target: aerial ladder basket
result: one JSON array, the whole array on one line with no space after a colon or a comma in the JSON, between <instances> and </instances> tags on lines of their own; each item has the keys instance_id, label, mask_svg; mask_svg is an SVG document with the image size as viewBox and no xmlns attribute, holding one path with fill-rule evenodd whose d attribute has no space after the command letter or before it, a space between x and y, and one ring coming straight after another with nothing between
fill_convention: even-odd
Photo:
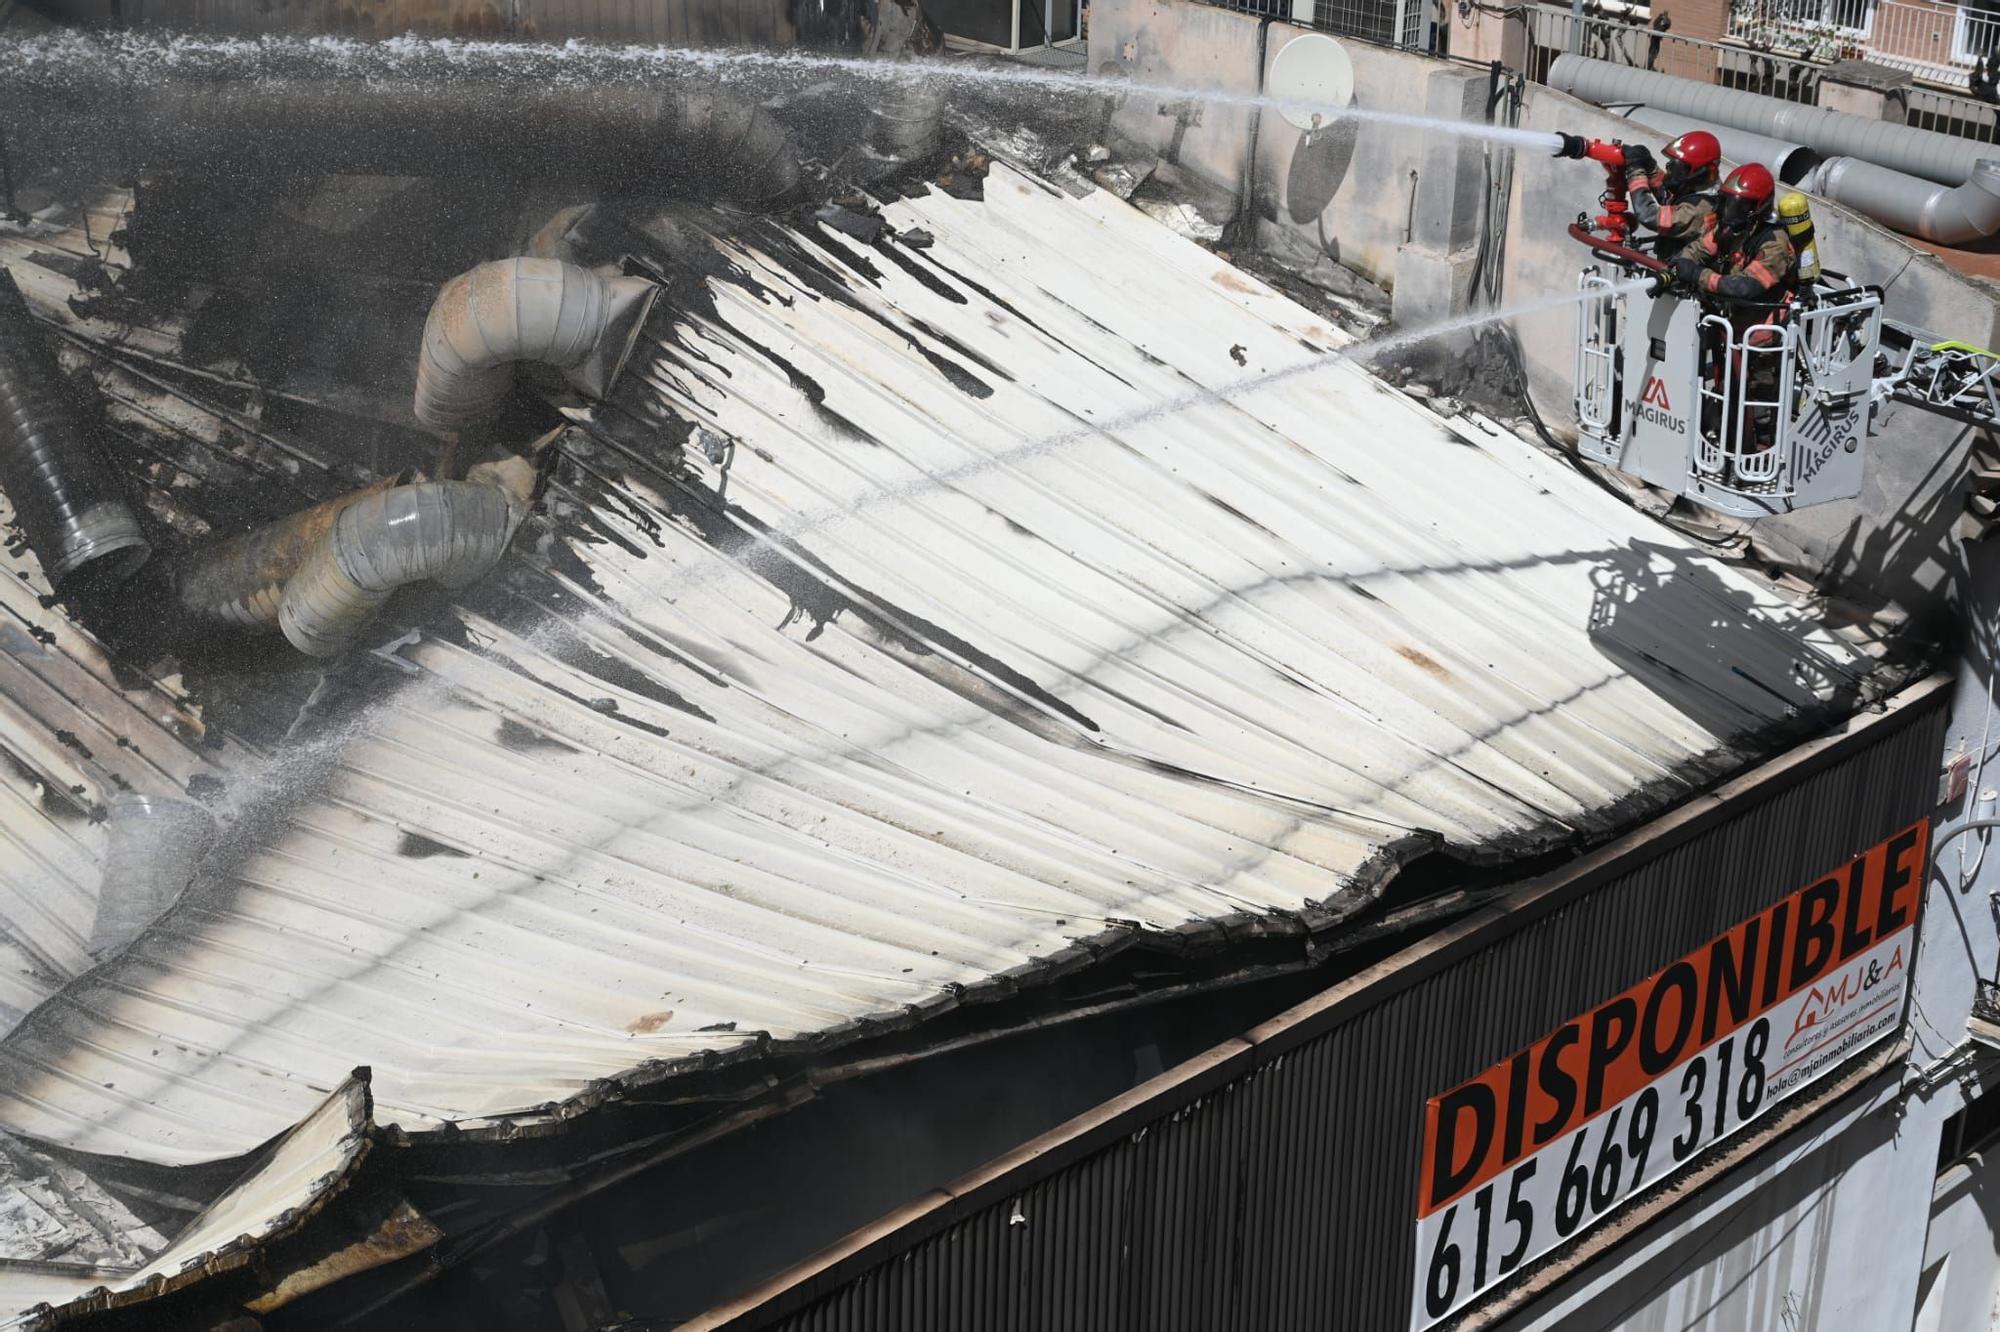
<instances>
[{"instance_id":1,"label":"aerial ladder basket","mask_svg":"<svg viewBox=\"0 0 2000 1332\"><path fill-rule=\"evenodd\" d=\"M1983 426L2000 426L2000 355L1885 318L1882 290L1827 274L1782 303L1754 303L1700 295L1669 285L1660 261L1629 246L1622 229L1598 230L1581 217L1569 232L1594 257L1581 270L1574 376L1574 402L1581 455L1724 513L1752 519L1854 497L1862 489L1868 438L1881 428L1891 403L1903 403ZM1629 280L1647 275L1657 279L1650 287Z\"/></svg>"}]
</instances>

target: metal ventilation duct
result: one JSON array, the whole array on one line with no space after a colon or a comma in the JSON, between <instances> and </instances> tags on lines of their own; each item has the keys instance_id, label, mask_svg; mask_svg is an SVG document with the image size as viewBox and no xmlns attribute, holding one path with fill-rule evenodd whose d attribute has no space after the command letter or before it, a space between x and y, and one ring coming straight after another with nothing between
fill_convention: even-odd
<instances>
[{"instance_id":1,"label":"metal ventilation duct","mask_svg":"<svg viewBox=\"0 0 2000 1332\"><path fill-rule=\"evenodd\" d=\"M503 554L524 514L520 504L497 485L443 481L404 486L365 496L339 513L328 536L319 543L285 587L278 622L287 639L302 652L319 657L336 656L375 612L400 587L428 579L452 590L469 585L487 573Z\"/></svg>"},{"instance_id":2,"label":"metal ventilation duct","mask_svg":"<svg viewBox=\"0 0 2000 1332\"><path fill-rule=\"evenodd\" d=\"M1725 158L1736 163L1756 162L1765 165L1784 183L1797 184L1805 178L1820 161L1820 155L1806 146L1645 105L1627 112L1627 119L1652 129L1669 138L1692 131L1704 130L1716 135Z\"/></svg>"},{"instance_id":3,"label":"metal ventilation duct","mask_svg":"<svg viewBox=\"0 0 2000 1332\"><path fill-rule=\"evenodd\" d=\"M1806 146L1826 157L1847 156L1952 186L1967 182L1979 161L1995 153L1991 145L1694 81L1566 53L1554 62L1547 82L1556 89L1599 104L1635 103Z\"/></svg>"},{"instance_id":4,"label":"metal ventilation duct","mask_svg":"<svg viewBox=\"0 0 2000 1332\"><path fill-rule=\"evenodd\" d=\"M607 278L579 266L551 258L518 258L485 263L450 280L439 292L426 323L417 368L414 415L438 431L458 431L489 418L506 399L517 362L538 362L560 369L581 391L600 398L621 371L659 287L641 278Z\"/></svg>"},{"instance_id":5,"label":"metal ventilation duct","mask_svg":"<svg viewBox=\"0 0 2000 1332\"><path fill-rule=\"evenodd\" d=\"M60 587L84 573L120 580L146 561L151 550L87 421L79 410L45 334L30 313L10 272L0 265L0 487L14 508L16 520L51 584Z\"/></svg>"},{"instance_id":6,"label":"metal ventilation duct","mask_svg":"<svg viewBox=\"0 0 2000 1332\"><path fill-rule=\"evenodd\" d=\"M1956 187L1942 185L1854 158L1836 157L1824 161L1803 184L1811 192L1873 218L1897 230L1938 244L1959 245L2000 232L2000 161L1989 159L1978 162L1969 181Z\"/></svg>"},{"instance_id":7,"label":"metal ventilation duct","mask_svg":"<svg viewBox=\"0 0 2000 1332\"><path fill-rule=\"evenodd\" d=\"M180 897L216 837L216 822L204 807L188 799L124 792L110 799L105 824L107 841L95 917L86 952L98 958L132 940Z\"/></svg>"},{"instance_id":8,"label":"metal ventilation duct","mask_svg":"<svg viewBox=\"0 0 2000 1332\"><path fill-rule=\"evenodd\" d=\"M227 625L249 630L276 628L285 586L310 554L325 539L341 511L369 495L399 484L402 478L391 477L192 553L176 578L177 598L183 612L201 623Z\"/></svg>"}]
</instances>

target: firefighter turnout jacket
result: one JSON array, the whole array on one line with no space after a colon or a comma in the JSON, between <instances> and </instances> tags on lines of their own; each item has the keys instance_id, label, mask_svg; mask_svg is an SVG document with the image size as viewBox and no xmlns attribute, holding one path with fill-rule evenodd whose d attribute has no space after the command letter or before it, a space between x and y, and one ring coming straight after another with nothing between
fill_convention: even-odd
<instances>
[{"instance_id":1,"label":"firefighter turnout jacket","mask_svg":"<svg viewBox=\"0 0 2000 1332\"><path fill-rule=\"evenodd\" d=\"M1675 273L1705 293L1750 300L1778 300L1790 290L1796 271L1797 255L1784 227L1762 220L1742 239L1733 243L1722 239L1712 215L1699 236L1683 249L1675 260Z\"/></svg>"},{"instance_id":2,"label":"firefighter turnout jacket","mask_svg":"<svg viewBox=\"0 0 2000 1332\"><path fill-rule=\"evenodd\" d=\"M1696 191L1674 201L1667 198L1664 171L1633 170L1627 176L1627 195L1630 211L1640 224L1658 234L1654 253L1670 257L1702 235L1715 215L1715 204L1710 196Z\"/></svg>"}]
</instances>

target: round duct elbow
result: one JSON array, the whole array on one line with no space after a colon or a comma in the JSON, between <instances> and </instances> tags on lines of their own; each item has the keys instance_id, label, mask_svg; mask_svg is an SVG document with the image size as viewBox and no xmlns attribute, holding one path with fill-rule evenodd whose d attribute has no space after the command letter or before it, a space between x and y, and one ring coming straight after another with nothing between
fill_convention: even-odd
<instances>
[{"instance_id":1,"label":"round duct elbow","mask_svg":"<svg viewBox=\"0 0 2000 1332\"><path fill-rule=\"evenodd\" d=\"M110 798L105 825L106 848L93 927L85 949L97 958L132 941L177 900L191 881L216 836L216 823L207 809L191 800L126 792Z\"/></svg>"},{"instance_id":2,"label":"round duct elbow","mask_svg":"<svg viewBox=\"0 0 2000 1332\"><path fill-rule=\"evenodd\" d=\"M178 604L188 616L205 624L221 624L249 630L276 628L284 589L309 555L325 540L340 512L360 500L400 484L402 479L391 476L364 488L193 552L178 570L175 582Z\"/></svg>"},{"instance_id":3,"label":"round duct elbow","mask_svg":"<svg viewBox=\"0 0 2000 1332\"><path fill-rule=\"evenodd\" d=\"M49 342L29 311L10 273L0 266L0 487L14 507L16 521L53 587L94 579L121 580L146 561L152 551L92 430L76 404Z\"/></svg>"},{"instance_id":4,"label":"round duct elbow","mask_svg":"<svg viewBox=\"0 0 2000 1332\"><path fill-rule=\"evenodd\" d=\"M607 278L578 266L551 258L517 258L484 264L450 280L439 292L425 326L417 371L413 414L425 425L442 432L463 430L491 418L508 396L517 362L539 362L559 369L582 393L601 398L624 366L659 288L640 278Z\"/></svg>"},{"instance_id":5,"label":"round duct elbow","mask_svg":"<svg viewBox=\"0 0 2000 1332\"><path fill-rule=\"evenodd\" d=\"M1966 183L1952 188L1850 157L1836 157L1825 160L1806 182L1809 191L1872 218L1896 230L1938 244L1958 246L2000 232L2000 161L1989 159L1976 162Z\"/></svg>"},{"instance_id":6,"label":"round duct elbow","mask_svg":"<svg viewBox=\"0 0 2000 1332\"><path fill-rule=\"evenodd\" d=\"M468 585L488 572L503 554L525 512L515 498L495 485L445 481L407 485L367 495L341 510L332 527L285 586L278 617L280 630L295 647L309 655L328 658L341 652L377 610L399 587L426 580L454 589Z\"/></svg>"}]
</instances>

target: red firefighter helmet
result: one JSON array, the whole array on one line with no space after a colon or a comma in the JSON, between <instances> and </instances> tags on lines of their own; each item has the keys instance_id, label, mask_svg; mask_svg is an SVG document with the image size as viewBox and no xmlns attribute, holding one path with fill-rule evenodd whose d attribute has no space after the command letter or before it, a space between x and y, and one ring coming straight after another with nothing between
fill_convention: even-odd
<instances>
[{"instance_id":1,"label":"red firefighter helmet","mask_svg":"<svg viewBox=\"0 0 2000 1332\"><path fill-rule=\"evenodd\" d=\"M1669 161L1679 163L1686 178L1691 182L1709 183L1713 181L1721 154L1720 144L1715 135L1707 131L1695 130L1679 135L1665 146L1664 155Z\"/></svg>"},{"instance_id":2,"label":"red firefighter helmet","mask_svg":"<svg viewBox=\"0 0 2000 1332\"><path fill-rule=\"evenodd\" d=\"M1749 163L1738 167L1724 180L1720 192L1721 225L1728 231L1739 231L1764 214L1771 204L1775 191L1775 181L1770 171L1761 164Z\"/></svg>"}]
</instances>

